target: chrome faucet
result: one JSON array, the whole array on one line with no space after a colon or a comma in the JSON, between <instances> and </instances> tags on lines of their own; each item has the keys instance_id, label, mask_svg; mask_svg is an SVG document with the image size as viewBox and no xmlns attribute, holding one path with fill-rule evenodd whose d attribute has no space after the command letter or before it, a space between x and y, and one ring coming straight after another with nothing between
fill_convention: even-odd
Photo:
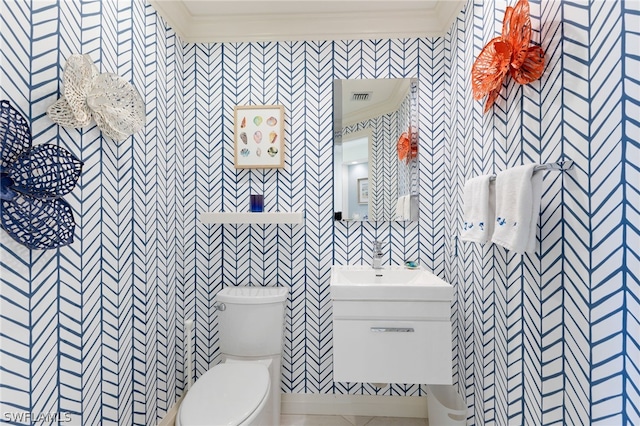
<instances>
[{"instance_id":1,"label":"chrome faucet","mask_svg":"<svg viewBox=\"0 0 640 426\"><path fill-rule=\"evenodd\" d=\"M373 244L372 263L371 265L373 269L382 269L382 255L383 257L382 248L382 243L376 240L374 240Z\"/></svg>"}]
</instances>

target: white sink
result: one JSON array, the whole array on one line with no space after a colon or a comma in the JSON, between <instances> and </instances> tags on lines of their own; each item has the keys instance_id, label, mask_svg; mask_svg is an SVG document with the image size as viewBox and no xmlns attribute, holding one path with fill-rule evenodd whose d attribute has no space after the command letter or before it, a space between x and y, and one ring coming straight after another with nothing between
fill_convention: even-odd
<instances>
[{"instance_id":1,"label":"white sink","mask_svg":"<svg viewBox=\"0 0 640 426\"><path fill-rule=\"evenodd\" d=\"M453 287L429 271L423 268L409 269L403 266L386 266L381 269L374 269L370 266L358 265L333 265L331 275L331 299L336 300L402 300L451 301L453 297Z\"/></svg>"},{"instance_id":2,"label":"white sink","mask_svg":"<svg viewBox=\"0 0 640 426\"><path fill-rule=\"evenodd\" d=\"M333 334L333 379L338 382L438 384L452 384L452 358L451 301L453 297L453 287L424 268L409 270L403 266L386 266L381 269L374 269L369 266L349 266L332 266L330 287L332 302Z\"/></svg>"}]
</instances>

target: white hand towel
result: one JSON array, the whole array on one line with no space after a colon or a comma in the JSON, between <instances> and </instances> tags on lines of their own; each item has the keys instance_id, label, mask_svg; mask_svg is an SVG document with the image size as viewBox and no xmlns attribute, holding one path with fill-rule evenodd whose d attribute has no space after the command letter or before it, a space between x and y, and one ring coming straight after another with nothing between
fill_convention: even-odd
<instances>
[{"instance_id":1,"label":"white hand towel","mask_svg":"<svg viewBox=\"0 0 640 426\"><path fill-rule=\"evenodd\" d=\"M540 211L540 206L542 187L542 173L533 174L534 168L539 164L529 164L512 168L497 174L496 179L496 217L495 230L492 238L493 242L517 253L522 254L526 252L533 253L535 249L537 224Z\"/></svg>"},{"instance_id":2,"label":"white hand towel","mask_svg":"<svg viewBox=\"0 0 640 426\"><path fill-rule=\"evenodd\" d=\"M411 220L411 195L407 195L403 197L404 199L404 210L403 214L404 218L405 221Z\"/></svg>"},{"instance_id":3,"label":"white hand towel","mask_svg":"<svg viewBox=\"0 0 640 426\"><path fill-rule=\"evenodd\" d=\"M396 216L393 220L404 220L404 197L398 197L398 201L396 204Z\"/></svg>"},{"instance_id":4,"label":"white hand towel","mask_svg":"<svg viewBox=\"0 0 640 426\"><path fill-rule=\"evenodd\" d=\"M491 241L495 219L494 183L489 175L485 175L470 179L465 184L463 196L463 207L464 221L460 236L460 240L475 242L482 244Z\"/></svg>"},{"instance_id":5,"label":"white hand towel","mask_svg":"<svg viewBox=\"0 0 640 426\"><path fill-rule=\"evenodd\" d=\"M396 206L395 220L401 221L404 220L404 207L405 197L398 197L397 203Z\"/></svg>"},{"instance_id":6,"label":"white hand towel","mask_svg":"<svg viewBox=\"0 0 640 426\"><path fill-rule=\"evenodd\" d=\"M410 195L408 199L409 203L410 201L411 209L410 214L411 212L410 220L418 221L419 202L418 195Z\"/></svg>"}]
</instances>

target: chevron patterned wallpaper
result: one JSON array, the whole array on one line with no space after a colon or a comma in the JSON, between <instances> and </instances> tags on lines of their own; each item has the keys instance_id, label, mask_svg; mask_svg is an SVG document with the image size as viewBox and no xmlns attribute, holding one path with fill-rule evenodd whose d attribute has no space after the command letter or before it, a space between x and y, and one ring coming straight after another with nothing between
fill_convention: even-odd
<instances>
[{"instance_id":1,"label":"chevron patterned wallpaper","mask_svg":"<svg viewBox=\"0 0 640 426\"><path fill-rule=\"evenodd\" d=\"M547 63L542 79L524 87L509 81L492 111L483 116L483 103L471 101L470 70L476 56L490 39L500 34L505 7L515 2L496 1L471 2L453 26L446 41L447 65L446 115L452 126L446 130L448 143L444 151L445 197L445 277L457 287L456 329L457 381L472 410L469 422L476 424L578 425L587 424L615 425L640 424L639 369L639 248L638 226L640 143L639 21L640 1L600 1L590 2L530 1L534 41L544 46ZM462 185L471 177L530 162L549 162L570 158L577 163L569 173L546 172L535 255L515 256L501 247L458 242Z\"/></svg>"},{"instance_id":2,"label":"chevron patterned wallpaper","mask_svg":"<svg viewBox=\"0 0 640 426\"><path fill-rule=\"evenodd\" d=\"M50 424L54 413L67 413L58 417L77 425L120 424L155 424L177 397L176 338L177 299L176 284L180 278L182 230L176 226L180 211L176 202L182 169L176 158L182 139L181 112L182 45L171 31L158 24L155 11L143 2L83 1L8 1L0 2L0 98L7 99L30 120L35 143L56 143L70 150L85 162L79 185L65 198L72 205L77 224L74 244L54 251L28 251L0 231L1 280L0 289L0 424ZM103 138L95 125L81 130L59 128L44 113L59 96L64 62L71 53L88 53L102 72L115 72L132 81L146 101L147 127L121 144Z\"/></svg>"},{"instance_id":3,"label":"chevron patterned wallpaper","mask_svg":"<svg viewBox=\"0 0 640 426\"><path fill-rule=\"evenodd\" d=\"M542 79L524 88L509 82L491 112L483 116L481 103L472 101L468 78L473 60L487 41L499 33L506 1L470 2L445 38L360 41L198 44L185 44L141 1L1 1L0 6L0 98L9 100L30 120L36 143L55 142L71 150L86 163L79 186L66 198L73 206L77 223L75 243L55 251L28 251L0 231L0 423L32 424L24 414L69 413L73 424L155 425L184 389L184 319L195 319L195 376L199 376L220 359L213 296L225 285L283 285L290 289L286 322L282 390L288 393L422 395L424 387L395 384L379 389L367 384L332 382L330 265L368 263L373 239L386 242L386 264L416 259L455 285L453 353L455 382L470 407L469 424L640 424L639 267L639 55L640 1L585 2L532 1L533 37L545 47L548 64ZM380 77L418 77L421 133L419 166L420 222L333 223L332 218L332 79ZM515 256L502 248L458 242L462 188L466 179L526 162L554 161L565 157L577 161L569 174L546 173L536 255ZM90 54L101 70L122 74L136 85L147 105L146 128L119 145L103 138L96 127L73 131L53 125L44 112L58 97L65 58L75 52ZM284 104L286 112L286 164L283 170L236 170L233 166L233 108L236 104ZM248 210L248 194L253 191L264 192L266 211L302 210L306 216L304 226L222 226L199 224L197 214L209 210Z\"/></svg>"}]
</instances>

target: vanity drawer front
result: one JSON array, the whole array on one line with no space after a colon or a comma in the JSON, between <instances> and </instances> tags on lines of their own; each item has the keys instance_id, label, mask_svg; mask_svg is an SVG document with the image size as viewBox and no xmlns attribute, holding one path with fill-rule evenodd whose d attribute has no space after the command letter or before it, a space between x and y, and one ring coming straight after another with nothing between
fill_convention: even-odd
<instances>
[{"instance_id":1,"label":"vanity drawer front","mask_svg":"<svg viewBox=\"0 0 640 426\"><path fill-rule=\"evenodd\" d=\"M452 375L451 325L449 321L397 321L375 320L334 320L333 339L334 381L343 382L427 384L452 384Z\"/></svg>"},{"instance_id":2,"label":"vanity drawer front","mask_svg":"<svg viewBox=\"0 0 640 426\"><path fill-rule=\"evenodd\" d=\"M334 319L374 319L423 320L441 320L450 321L451 313L451 301L364 301L342 300L333 300L333 315Z\"/></svg>"}]
</instances>

